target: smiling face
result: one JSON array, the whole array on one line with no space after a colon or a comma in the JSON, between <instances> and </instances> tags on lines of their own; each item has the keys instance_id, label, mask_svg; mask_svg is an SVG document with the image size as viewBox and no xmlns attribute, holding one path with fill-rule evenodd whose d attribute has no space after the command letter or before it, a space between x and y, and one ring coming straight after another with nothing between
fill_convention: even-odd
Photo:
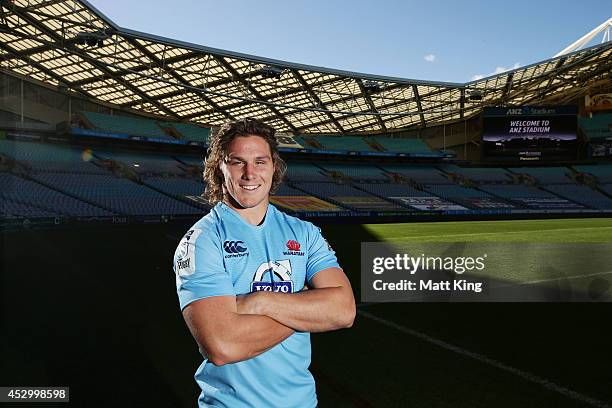
<instances>
[{"instance_id":1,"label":"smiling face","mask_svg":"<svg viewBox=\"0 0 612 408\"><path fill-rule=\"evenodd\" d=\"M265 213L268 203L275 168L270 147L265 139L259 136L251 135L236 137L228 146L227 153L219 168L223 174L225 195L224 203L238 210L251 209Z\"/></svg>"}]
</instances>

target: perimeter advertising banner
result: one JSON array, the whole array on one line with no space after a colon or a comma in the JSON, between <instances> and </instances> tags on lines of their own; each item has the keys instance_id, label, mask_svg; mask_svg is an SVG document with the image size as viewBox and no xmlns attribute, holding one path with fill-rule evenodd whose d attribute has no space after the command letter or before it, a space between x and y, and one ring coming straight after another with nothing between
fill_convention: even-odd
<instances>
[{"instance_id":1,"label":"perimeter advertising banner","mask_svg":"<svg viewBox=\"0 0 612 408\"><path fill-rule=\"evenodd\" d=\"M524 107L491 107L483 109L483 125L482 142L484 159L499 160L515 159L519 161L576 159L577 150L577 107L573 106L539 107L522 106Z\"/></svg>"}]
</instances>

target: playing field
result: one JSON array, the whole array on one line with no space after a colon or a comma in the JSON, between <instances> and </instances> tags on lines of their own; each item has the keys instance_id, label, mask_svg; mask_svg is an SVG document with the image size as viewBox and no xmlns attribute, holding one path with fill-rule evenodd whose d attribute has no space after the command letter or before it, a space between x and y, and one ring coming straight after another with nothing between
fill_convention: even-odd
<instances>
[{"instance_id":1,"label":"playing field","mask_svg":"<svg viewBox=\"0 0 612 408\"><path fill-rule=\"evenodd\" d=\"M465 407L550 407L609 406L612 399L609 370L612 361L609 342L611 330L608 322L612 308L610 304L560 303L389 303L385 304L359 304L356 324L350 330L313 336L314 350L313 368L319 378L319 392L324 406ZM359 257L356 249L362 241L399 243L406 242L519 242L527 243L560 242L612 242L612 219L566 219L553 220L419 223L329 227L325 229L353 283L359 290Z\"/></svg>"},{"instance_id":2,"label":"playing field","mask_svg":"<svg viewBox=\"0 0 612 408\"><path fill-rule=\"evenodd\" d=\"M388 224L372 224L364 226L365 230L379 241L394 242L400 241L407 242L525 242L529 243L542 242L612 242L612 219L606 218L596 218L594 219L561 219L539 220L485 221L430 223Z\"/></svg>"}]
</instances>

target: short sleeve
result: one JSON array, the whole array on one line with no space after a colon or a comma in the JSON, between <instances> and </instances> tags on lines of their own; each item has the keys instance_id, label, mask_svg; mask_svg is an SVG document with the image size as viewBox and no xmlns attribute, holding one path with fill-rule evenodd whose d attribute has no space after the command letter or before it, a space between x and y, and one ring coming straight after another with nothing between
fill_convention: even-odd
<instances>
[{"instance_id":1,"label":"short sleeve","mask_svg":"<svg viewBox=\"0 0 612 408\"><path fill-rule=\"evenodd\" d=\"M214 231L192 228L185 235L180 242L175 252L173 263L173 267L176 277L176 286L181 310L194 301L208 297L216 296L235 295L235 291L230 276L225 270L220 240Z\"/></svg>"},{"instance_id":2,"label":"short sleeve","mask_svg":"<svg viewBox=\"0 0 612 408\"><path fill-rule=\"evenodd\" d=\"M320 228L317 227L310 223L308 223L308 240L309 244L308 249L308 257L306 267L306 279L308 283L316 273L322 270L333 267L340 268L335 253L329 244L322 235Z\"/></svg>"}]
</instances>

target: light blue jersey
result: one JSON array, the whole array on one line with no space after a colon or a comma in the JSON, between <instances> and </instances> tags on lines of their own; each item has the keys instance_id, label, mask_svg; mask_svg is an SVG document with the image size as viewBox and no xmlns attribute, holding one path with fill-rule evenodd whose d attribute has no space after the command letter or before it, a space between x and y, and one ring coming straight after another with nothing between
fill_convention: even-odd
<instances>
[{"instance_id":1,"label":"light blue jersey","mask_svg":"<svg viewBox=\"0 0 612 408\"><path fill-rule=\"evenodd\" d=\"M212 296L239 295L261 290L289 293L301 291L304 286L317 272L332 267L339 267L334 253L322 236L319 229L312 224L287 215L269 205L263 225L255 226L244 221L237 212L221 202L190 229L180 242L174 257L177 290L181 309L196 300ZM296 332L276 346L254 358L236 363L217 366L205 359L196 372L195 378L202 390L199 399L199 407L290 407L309 408L317 405L314 380L308 369L311 359L310 334L303 332Z\"/></svg>"}]
</instances>

